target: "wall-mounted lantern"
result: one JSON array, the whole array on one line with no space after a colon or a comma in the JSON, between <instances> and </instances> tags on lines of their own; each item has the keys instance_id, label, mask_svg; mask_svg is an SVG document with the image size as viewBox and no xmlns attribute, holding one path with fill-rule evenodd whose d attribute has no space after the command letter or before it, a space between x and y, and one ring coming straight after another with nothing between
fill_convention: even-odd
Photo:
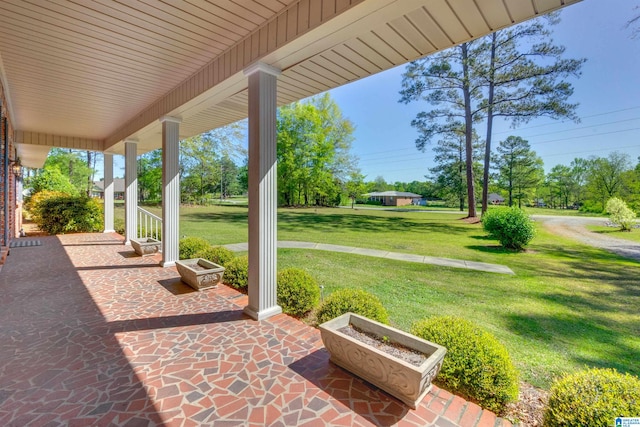
<instances>
[{"instance_id":1,"label":"wall-mounted lantern","mask_svg":"<svg viewBox=\"0 0 640 427\"><path fill-rule=\"evenodd\" d=\"M11 161L11 167L13 172L17 177L21 176L22 172L22 168L20 159L18 158L15 160Z\"/></svg>"}]
</instances>

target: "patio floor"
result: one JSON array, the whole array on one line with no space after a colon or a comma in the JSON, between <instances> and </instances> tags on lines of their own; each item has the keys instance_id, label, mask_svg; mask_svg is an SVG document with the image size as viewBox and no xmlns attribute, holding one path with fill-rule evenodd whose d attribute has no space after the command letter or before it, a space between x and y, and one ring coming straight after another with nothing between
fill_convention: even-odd
<instances>
[{"instance_id":1,"label":"patio floor","mask_svg":"<svg viewBox=\"0 0 640 427\"><path fill-rule=\"evenodd\" d=\"M283 314L258 323L243 315L246 296L225 286L198 293L179 281L175 268L159 268L157 257L136 257L130 248L122 245L122 237L116 234L79 234L21 239L25 241L39 240L41 244L13 248L0 273L0 426L238 426L398 425L415 426L493 426L510 425L491 413L435 387L415 411L390 396L329 363L317 330Z\"/></svg>"}]
</instances>

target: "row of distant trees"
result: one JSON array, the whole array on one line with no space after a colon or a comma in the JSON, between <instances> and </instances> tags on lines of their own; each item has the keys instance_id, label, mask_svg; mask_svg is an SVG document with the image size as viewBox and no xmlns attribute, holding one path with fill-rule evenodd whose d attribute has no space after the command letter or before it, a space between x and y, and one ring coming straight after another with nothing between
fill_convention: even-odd
<instances>
[{"instance_id":1,"label":"row of distant trees","mask_svg":"<svg viewBox=\"0 0 640 427\"><path fill-rule=\"evenodd\" d=\"M627 154L615 152L606 157L575 158L569 165L558 164L545 174L544 162L531 148L529 142L518 136L510 136L500 142L492 154L491 162L492 166L487 187L490 191L504 196L505 204L518 206L529 205L543 205L554 208L577 209L594 212L602 212L608 199L618 197L624 200L636 211L640 211L640 161L635 165ZM424 189L430 191L427 197L444 200L449 206L458 206L462 212L466 208L467 196L466 161L464 157L464 142L462 138L435 146L435 166L431 169ZM474 145L473 166L475 171L479 172L482 167L481 159L484 145L477 140ZM474 190L475 200L481 200L482 176L478 173L473 176L475 180ZM424 195L421 191L406 190L411 186L403 183L397 183L392 186L377 186L375 187L415 192ZM411 187L415 188L415 182Z\"/></svg>"}]
</instances>

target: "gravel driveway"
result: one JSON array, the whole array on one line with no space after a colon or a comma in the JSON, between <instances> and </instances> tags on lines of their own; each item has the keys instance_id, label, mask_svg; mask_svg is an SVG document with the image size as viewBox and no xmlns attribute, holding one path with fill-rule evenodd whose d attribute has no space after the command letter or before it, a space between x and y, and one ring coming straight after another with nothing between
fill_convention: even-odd
<instances>
[{"instance_id":1,"label":"gravel driveway","mask_svg":"<svg viewBox=\"0 0 640 427\"><path fill-rule=\"evenodd\" d=\"M533 215L532 218L539 222L543 223L545 227L555 234L571 238L586 244L612 252L625 257L640 261L640 244L632 241L610 237L606 235L590 231L585 227L588 225L603 225L608 220L605 218L590 217L558 216ZM638 232L637 229L632 232Z\"/></svg>"}]
</instances>

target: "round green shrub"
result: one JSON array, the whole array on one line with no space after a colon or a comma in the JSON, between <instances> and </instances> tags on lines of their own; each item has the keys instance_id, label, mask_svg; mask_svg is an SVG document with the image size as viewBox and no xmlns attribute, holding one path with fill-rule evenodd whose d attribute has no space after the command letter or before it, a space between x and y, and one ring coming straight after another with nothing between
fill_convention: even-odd
<instances>
[{"instance_id":1,"label":"round green shrub","mask_svg":"<svg viewBox=\"0 0 640 427\"><path fill-rule=\"evenodd\" d=\"M202 251L211 247L208 241L202 238L198 237L185 237L179 241L179 259L189 259L194 258L197 252Z\"/></svg>"},{"instance_id":2,"label":"round green shrub","mask_svg":"<svg viewBox=\"0 0 640 427\"><path fill-rule=\"evenodd\" d=\"M425 319L414 323L411 329L411 333L426 340L439 344L447 348L442 367L435 381L448 390L477 402L483 407L498 413L503 412L507 403L514 401L518 398L518 375L506 349L494 336L466 320L451 316L441 316Z\"/></svg>"},{"instance_id":3,"label":"round green shrub","mask_svg":"<svg viewBox=\"0 0 640 427\"><path fill-rule=\"evenodd\" d=\"M225 247L219 246L214 247L210 246L208 248L198 251L192 256L195 258L203 258L207 260L222 266L226 266L228 262L232 260L235 256L233 252Z\"/></svg>"},{"instance_id":4,"label":"round green shrub","mask_svg":"<svg viewBox=\"0 0 640 427\"><path fill-rule=\"evenodd\" d=\"M236 289L246 292L248 285L248 256L240 256L232 259L226 264L223 279L224 283Z\"/></svg>"},{"instance_id":5,"label":"round green shrub","mask_svg":"<svg viewBox=\"0 0 640 427\"><path fill-rule=\"evenodd\" d=\"M385 324L389 324L389 318L388 313L378 298L374 295L363 290L346 288L335 291L324 300L319 309L317 315L317 319L318 323L323 323L348 312L352 312Z\"/></svg>"},{"instance_id":6,"label":"round green shrub","mask_svg":"<svg viewBox=\"0 0 640 427\"><path fill-rule=\"evenodd\" d=\"M550 427L563 426L585 426L601 427L612 426L616 417L636 417L640 415L640 378L627 374L622 374L613 369L590 369L573 374L568 375L555 382L551 388L549 400L544 416L544 426Z\"/></svg>"},{"instance_id":7,"label":"round green shrub","mask_svg":"<svg viewBox=\"0 0 640 427\"><path fill-rule=\"evenodd\" d=\"M284 313L298 317L302 316L318 305L320 297L320 289L316 280L310 274L303 270L294 268L289 268L279 272L277 276L277 299L278 303L282 308Z\"/></svg>"},{"instance_id":8,"label":"round green shrub","mask_svg":"<svg viewBox=\"0 0 640 427\"><path fill-rule=\"evenodd\" d=\"M532 240L535 235L535 226L533 222L524 211L516 207L509 208L498 208L487 211L482 217L482 224L484 229L489 235L489 237L494 238L499 241L502 246L510 249L521 250Z\"/></svg>"}]
</instances>

